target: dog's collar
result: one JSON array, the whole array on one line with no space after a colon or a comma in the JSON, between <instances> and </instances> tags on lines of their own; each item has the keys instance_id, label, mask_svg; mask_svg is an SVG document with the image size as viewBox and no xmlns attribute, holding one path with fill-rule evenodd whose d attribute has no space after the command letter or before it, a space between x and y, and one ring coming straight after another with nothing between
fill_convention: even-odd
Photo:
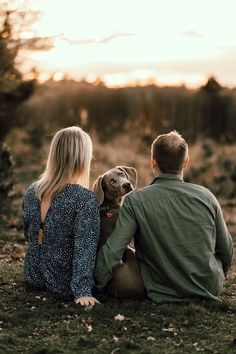
<instances>
[{"instance_id":1,"label":"dog's collar","mask_svg":"<svg viewBox=\"0 0 236 354\"><path fill-rule=\"evenodd\" d=\"M107 217L110 218L118 211L119 207L113 208L112 208L109 206L102 206L104 207L100 207L100 214L101 218Z\"/></svg>"}]
</instances>

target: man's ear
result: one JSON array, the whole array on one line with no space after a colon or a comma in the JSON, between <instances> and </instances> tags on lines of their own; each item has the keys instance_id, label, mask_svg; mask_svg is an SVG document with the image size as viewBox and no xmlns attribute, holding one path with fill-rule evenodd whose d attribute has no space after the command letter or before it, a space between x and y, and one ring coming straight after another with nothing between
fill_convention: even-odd
<instances>
[{"instance_id":1,"label":"man's ear","mask_svg":"<svg viewBox=\"0 0 236 354\"><path fill-rule=\"evenodd\" d=\"M152 156L151 158L151 166L153 169L157 168L158 165L156 159L155 160Z\"/></svg>"},{"instance_id":2,"label":"man's ear","mask_svg":"<svg viewBox=\"0 0 236 354\"><path fill-rule=\"evenodd\" d=\"M161 171L159 167L158 162L155 158L151 157L151 166L155 177L156 176L157 176L161 174Z\"/></svg>"},{"instance_id":3,"label":"man's ear","mask_svg":"<svg viewBox=\"0 0 236 354\"><path fill-rule=\"evenodd\" d=\"M188 155L184 162L183 166L183 170L187 168L189 164L190 160L189 156Z\"/></svg>"}]
</instances>

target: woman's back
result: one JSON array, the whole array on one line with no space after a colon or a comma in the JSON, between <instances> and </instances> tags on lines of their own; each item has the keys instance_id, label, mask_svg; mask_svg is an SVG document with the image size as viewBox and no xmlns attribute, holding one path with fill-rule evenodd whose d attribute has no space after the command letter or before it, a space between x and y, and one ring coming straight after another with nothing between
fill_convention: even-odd
<instances>
[{"instance_id":1,"label":"woman's back","mask_svg":"<svg viewBox=\"0 0 236 354\"><path fill-rule=\"evenodd\" d=\"M44 288L56 293L77 298L84 296L91 296L91 290L94 284L92 276L94 265L99 234L99 204L97 198L94 193L83 187L77 184L67 184L62 191L58 193L52 201L48 209L44 218L43 223L41 223L41 203L35 194L36 185L34 182L29 188L24 195L23 206L24 232L29 245L25 261L25 282L39 288ZM41 227L42 229L42 241L39 237Z\"/></svg>"}]
</instances>

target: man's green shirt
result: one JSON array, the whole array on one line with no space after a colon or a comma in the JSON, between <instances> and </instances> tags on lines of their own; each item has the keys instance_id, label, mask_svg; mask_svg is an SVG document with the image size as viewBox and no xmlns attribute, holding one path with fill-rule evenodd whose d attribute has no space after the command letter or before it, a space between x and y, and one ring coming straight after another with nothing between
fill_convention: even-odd
<instances>
[{"instance_id":1,"label":"man's green shirt","mask_svg":"<svg viewBox=\"0 0 236 354\"><path fill-rule=\"evenodd\" d=\"M127 195L120 211L117 223L114 231L98 254L95 275L96 282L98 287L104 287L112 275L112 269L120 260L127 246L134 236L136 254L147 293L150 298L157 302L181 301L205 297L215 299L221 290L228 270L232 261L233 253L233 243L224 221L221 209L216 199L209 190L201 186L184 182L182 176L170 174L160 174L151 185Z\"/></svg>"}]
</instances>

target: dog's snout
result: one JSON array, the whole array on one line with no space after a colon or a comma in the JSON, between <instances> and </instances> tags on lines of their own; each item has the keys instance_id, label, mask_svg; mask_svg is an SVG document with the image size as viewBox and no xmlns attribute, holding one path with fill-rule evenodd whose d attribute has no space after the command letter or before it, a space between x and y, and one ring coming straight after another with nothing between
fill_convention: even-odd
<instances>
[{"instance_id":1,"label":"dog's snout","mask_svg":"<svg viewBox=\"0 0 236 354\"><path fill-rule=\"evenodd\" d=\"M131 189L131 183L130 182L126 182L122 184L122 187L128 190Z\"/></svg>"}]
</instances>

